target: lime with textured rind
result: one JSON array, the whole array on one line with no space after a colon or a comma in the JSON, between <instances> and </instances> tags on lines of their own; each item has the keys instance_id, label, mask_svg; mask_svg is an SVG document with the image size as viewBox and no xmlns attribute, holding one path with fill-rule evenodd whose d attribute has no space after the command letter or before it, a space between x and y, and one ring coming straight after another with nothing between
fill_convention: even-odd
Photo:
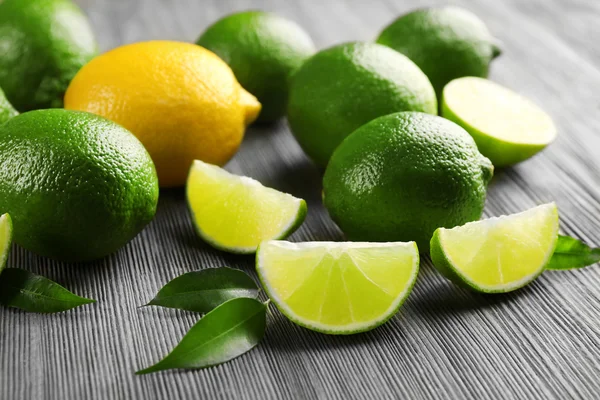
<instances>
[{"instance_id":1,"label":"lime with textured rind","mask_svg":"<svg viewBox=\"0 0 600 400\"><path fill-rule=\"evenodd\" d=\"M431 255L433 263L440 273L460 286L484 293L505 293L521 288L534 280L542 273L553 254L557 242L559 221L557 208L554 202L533 208L524 212L470 223L451 229L439 228L435 233L431 241Z\"/></svg>"},{"instance_id":2,"label":"lime with textured rind","mask_svg":"<svg viewBox=\"0 0 600 400\"><path fill-rule=\"evenodd\" d=\"M315 46L306 32L294 22L271 13L260 11L245 11L224 17L209 27L200 37L196 43L214 52L231 67L237 79L245 89L257 97L262 105L262 109L258 118L259 123L273 121L285 115L288 99L290 77L315 51Z\"/></svg>"},{"instance_id":3,"label":"lime with textured rind","mask_svg":"<svg viewBox=\"0 0 600 400\"><path fill-rule=\"evenodd\" d=\"M465 76L487 77L491 61L501 53L500 49L485 24L475 15L469 11L458 7L448 6L419 9L401 16L383 30L377 40L378 43L388 46L404 54L417 64L429 78L436 91L441 104L441 97L444 86L453 79Z\"/></svg>"},{"instance_id":4,"label":"lime with textured rind","mask_svg":"<svg viewBox=\"0 0 600 400\"><path fill-rule=\"evenodd\" d=\"M19 114L10 103L6 98L4 93L0 87L0 125Z\"/></svg>"},{"instance_id":5,"label":"lime with textured rind","mask_svg":"<svg viewBox=\"0 0 600 400\"><path fill-rule=\"evenodd\" d=\"M444 88L443 95L442 115L460 125L471 134L478 146L480 152L490 159L496 167L506 167L523 161L538 153L546 147L556 138L557 130L550 116L529 100L498 84L485 79L474 77L464 77L452 81Z\"/></svg>"},{"instance_id":6,"label":"lime with textured rind","mask_svg":"<svg viewBox=\"0 0 600 400\"><path fill-rule=\"evenodd\" d=\"M37 254L65 261L85 261L100 258L117 251L141 231L153 218L156 211L159 192L155 168L145 148L131 133L119 125L93 114L56 109L26 112L0 125L0 213L9 212L13 221L15 242Z\"/></svg>"},{"instance_id":7,"label":"lime with textured rind","mask_svg":"<svg viewBox=\"0 0 600 400\"><path fill-rule=\"evenodd\" d=\"M6 265L8 258L12 243L12 233L13 229L12 225L12 221L9 214L4 214L0 216L0 276Z\"/></svg>"},{"instance_id":8,"label":"lime with textured rind","mask_svg":"<svg viewBox=\"0 0 600 400\"><path fill-rule=\"evenodd\" d=\"M216 166L196 160L191 167L186 188L188 204L191 210L194 225L199 235L208 243L218 249L232 253L249 254L254 253L261 242L267 240L286 238L299 228L306 216L307 210L306 201L264 186L257 181L248 177L234 175Z\"/></svg>"},{"instance_id":9,"label":"lime with textured rind","mask_svg":"<svg viewBox=\"0 0 600 400\"><path fill-rule=\"evenodd\" d=\"M315 331L330 334L346 335L372 330L389 320L398 310L410 293L418 275L419 265L419 253L415 243L399 243L321 242L295 243L280 241L269 241L261 244L257 253L257 271L264 288L271 299L283 314L296 324Z\"/></svg>"},{"instance_id":10,"label":"lime with textured rind","mask_svg":"<svg viewBox=\"0 0 600 400\"><path fill-rule=\"evenodd\" d=\"M292 132L305 152L321 167L325 167L335 149L352 132L369 121L381 116L401 111L419 111L437 115L437 102L434 90L424 73L408 58L384 46L372 43L355 42L343 44L321 51L305 62L292 79L288 109L288 119Z\"/></svg>"},{"instance_id":11,"label":"lime with textured rind","mask_svg":"<svg viewBox=\"0 0 600 400\"><path fill-rule=\"evenodd\" d=\"M493 174L493 167L489 160L480 154L473 140L467 132L459 126L443 118L423 113L402 112L378 118L356 130L336 150L329 163L323 179L324 203L330 215L350 240L383 242L390 241L416 241L422 252L428 252L430 239L438 227L454 227L480 218L485 204L487 185Z\"/></svg>"},{"instance_id":12,"label":"lime with textured rind","mask_svg":"<svg viewBox=\"0 0 600 400\"><path fill-rule=\"evenodd\" d=\"M87 18L71 0L0 0L0 35L2 42L0 49L0 85L14 108L22 112L34 109L56 107L62 107L64 94L68 85L79 69L97 54L97 45Z\"/></svg>"}]
</instances>

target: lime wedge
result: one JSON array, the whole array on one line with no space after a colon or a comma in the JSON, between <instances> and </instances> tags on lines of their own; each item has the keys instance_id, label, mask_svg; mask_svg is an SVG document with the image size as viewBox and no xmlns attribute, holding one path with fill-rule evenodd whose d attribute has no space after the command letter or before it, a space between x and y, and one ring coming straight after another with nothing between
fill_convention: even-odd
<instances>
[{"instance_id":1,"label":"lime wedge","mask_svg":"<svg viewBox=\"0 0 600 400\"><path fill-rule=\"evenodd\" d=\"M436 268L445 276L459 285L468 287L476 291L488 293L503 293L518 289L528 284L540 275L549 261L554 251L558 236L558 211L554 202L536 207L521 213L474 222L451 229L438 228L431 241L431 257Z\"/></svg>"},{"instance_id":2,"label":"lime wedge","mask_svg":"<svg viewBox=\"0 0 600 400\"><path fill-rule=\"evenodd\" d=\"M12 242L12 222L9 214L5 214L0 217L0 275L5 267Z\"/></svg>"},{"instance_id":3,"label":"lime wedge","mask_svg":"<svg viewBox=\"0 0 600 400\"><path fill-rule=\"evenodd\" d=\"M557 133L556 128L551 118L542 110L529 100L515 93L508 89L488 80L475 77L463 77L452 81L446 85L443 91L442 116L455 122L469 132L474 139L481 153L490 159L495 167L503 167L515 164L531 157L543 149L555 139Z\"/></svg>"},{"instance_id":4,"label":"lime wedge","mask_svg":"<svg viewBox=\"0 0 600 400\"><path fill-rule=\"evenodd\" d=\"M394 315L411 291L416 279L419 267L419 254L415 242L403 243L318 242L294 243L282 241L270 241L261 244L257 254L257 271L267 293L276 306L292 321L309 329L328 334L351 334L371 330L385 322Z\"/></svg>"},{"instance_id":5,"label":"lime wedge","mask_svg":"<svg viewBox=\"0 0 600 400\"><path fill-rule=\"evenodd\" d=\"M192 165L187 182L187 200L192 212L193 220L199 234L204 240L216 248L229 252L246 254L255 252L259 244L266 240L286 238L303 223L307 210L306 201L264 186L257 181L247 177L233 175L219 167L196 160Z\"/></svg>"}]
</instances>

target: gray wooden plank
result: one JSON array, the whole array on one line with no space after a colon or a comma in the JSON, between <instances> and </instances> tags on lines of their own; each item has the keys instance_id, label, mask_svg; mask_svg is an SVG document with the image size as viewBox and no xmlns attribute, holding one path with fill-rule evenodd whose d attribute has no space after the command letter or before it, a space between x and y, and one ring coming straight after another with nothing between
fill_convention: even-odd
<instances>
[{"instance_id":1,"label":"gray wooden plank","mask_svg":"<svg viewBox=\"0 0 600 400\"><path fill-rule=\"evenodd\" d=\"M425 260L416 288L400 313L384 326L372 332L350 337L327 337L295 326L273 309L266 339L256 350L232 362L204 371L163 373L138 378L132 373L167 353L197 319L190 313L159 309L139 309L170 278L194 269L230 265L254 275L252 258L228 255L212 249L197 238L190 223L182 190L162 191L159 212L154 222L120 253L89 265L71 266L40 258L15 247L9 262L48 276L81 293L100 300L97 305L49 317L0 308L0 399L49 399L290 398L595 398L600 386L597 378L600 365L600 271L594 268L564 273L547 273L530 287L513 294L489 297L472 294L448 284ZM455 1L480 15L504 44L506 53L492 65L492 78L531 97L554 116L562 136L541 155L514 168L498 172L490 188L486 215L515 212L545 201L556 200L561 210L562 230L599 245L600 164L594 154L599 142L600 51L594 40L600 16L598 2L582 0ZM320 48L348 40L370 40L399 13L424 5L445 3L441 1L381 1L173 0L78 0L91 18L103 50L134 41L153 39L193 40L211 22L232 11L254 8L273 10L304 25ZM264 183L307 199L310 206L307 221L291 240L339 240L343 238L320 203L320 176L294 141L284 121L272 126L251 127L239 155L227 166L232 171L253 176Z\"/></svg>"}]
</instances>

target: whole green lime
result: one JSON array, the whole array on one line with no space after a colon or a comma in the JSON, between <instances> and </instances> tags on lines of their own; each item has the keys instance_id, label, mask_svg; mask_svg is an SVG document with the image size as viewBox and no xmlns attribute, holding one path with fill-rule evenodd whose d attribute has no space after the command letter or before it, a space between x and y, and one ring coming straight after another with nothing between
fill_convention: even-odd
<instances>
[{"instance_id":1,"label":"whole green lime","mask_svg":"<svg viewBox=\"0 0 600 400\"><path fill-rule=\"evenodd\" d=\"M0 125L19 114L13 107L7 99L4 93L0 87Z\"/></svg>"},{"instance_id":2,"label":"whole green lime","mask_svg":"<svg viewBox=\"0 0 600 400\"><path fill-rule=\"evenodd\" d=\"M445 85L453 79L465 76L487 77L490 63L494 58L500 54L500 50L485 24L475 15L469 11L458 7L449 6L443 7L420 9L401 16L382 31L376 42L390 47L404 54L417 64L429 78L435 89L439 99Z\"/></svg>"},{"instance_id":3,"label":"whole green lime","mask_svg":"<svg viewBox=\"0 0 600 400\"><path fill-rule=\"evenodd\" d=\"M326 166L332 153L345 137L364 124L378 117L400 111L419 111L437 114L437 102L433 88L424 73L408 58L384 46L372 43L363 43L355 42L340 45L321 51L307 61L298 71L292 80L288 112L288 121L294 135L306 153L320 166Z\"/></svg>"},{"instance_id":4,"label":"whole green lime","mask_svg":"<svg viewBox=\"0 0 600 400\"><path fill-rule=\"evenodd\" d=\"M440 227L449 228L479 219L484 207L487 184L493 174L493 167L489 160L480 154L473 139L463 128L448 120L423 113L401 112L378 118L363 126L350 135L338 148L332 157L324 175L323 186L324 203L330 214L351 241L416 241L421 252L428 252L430 240L435 230Z\"/></svg>"},{"instance_id":5,"label":"whole green lime","mask_svg":"<svg viewBox=\"0 0 600 400\"><path fill-rule=\"evenodd\" d=\"M84 261L100 258L116 251L138 234L154 217L159 193L157 176L151 159L144 147L129 131L113 122L90 113L53 109L27 112L11 119L0 127L0 214L10 213L14 226L14 240L27 249L44 256L67 261Z\"/></svg>"},{"instance_id":6,"label":"whole green lime","mask_svg":"<svg viewBox=\"0 0 600 400\"><path fill-rule=\"evenodd\" d=\"M78 7L69 0L2 0L0 4L0 84L9 100L16 109L22 112L40 108L61 107L64 94L69 83L79 69L96 55L97 47L93 34L87 20Z\"/></svg>"},{"instance_id":7,"label":"whole green lime","mask_svg":"<svg viewBox=\"0 0 600 400\"><path fill-rule=\"evenodd\" d=\"M214 52L231 67L237 79L244 88L257 97L263 107L258 120L264 122L274 121L285 114L288 98L290 77L315 50L314 44L306 32L294 22L271 13L259 11L246 11L224 17L208 28L196 43Z\"/></svg>"}]
</instances>

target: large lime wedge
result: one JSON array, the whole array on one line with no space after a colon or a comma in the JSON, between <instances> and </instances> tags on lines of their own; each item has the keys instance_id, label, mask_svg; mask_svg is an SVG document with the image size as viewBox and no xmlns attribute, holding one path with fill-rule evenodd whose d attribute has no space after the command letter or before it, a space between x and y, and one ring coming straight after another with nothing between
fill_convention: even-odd
<instances>
[{"instance_id":1,"label":"large lime wedge","mask_svg":"<svg viewBox=\"0 0 600 400\"><path fill-rule=\"evenodd\" d=\"M500 85L485 79L474 77L464 77L452 81L445 86L443 93L442 116L460 125L472 135L481 153L490 159L495 167L503 167L512 165L531 157L543 149L555 139L557 132L552 119L542 110L529 100Z\"/></svg>"},{"instance_id":2,"label":"large lime wedge","mask_svg":"<svg viewBox=\"0 0 600 400\"><path fill-rule=\"evenodd\" d=\"M306 215L306 201L264 186L257 181L247 177L233 175L216 166L199 161L194 161L187 182L187 199L193 215L193 220L199 234L206 242L219 249L235 253L254 253L262 241L274 239L283 239L295 231L302 223Z\"/></svg>"},{"instance_id":3,"label":"large lime wedge","mask_svg":"<svg viewBox=\"0 0 600 400\"><path fill-rule=\"evenodd\" d=\"M371 243L349 242L344 243L324 242L292 243L283 241L271 241L261 244L257 256L257 271L267 293L284 315L294 322L309 329L330 334L350 334L370 330L382 324L394 315L411 291L419 270L419 255L416 243Z\"/></svg>"},{"instance_id":4,"label":"large lime wedge","mask_svg":"<svg viewBox=\"0 0 600 400\"><path fill-rule=\"evenodd\" d=\"M489 293L497 293L508 292L525 286L540 275L554 252L558 235L558 210L554 203L542 205L521 213L471 223L451 229L440 228L435 232L431 242L431 257L436 268L449 279L462 286L466 286L477 291Z\"/></svg>"},{"instance_id":5,"label":"large lime wedge","mask_svg":"<svg viewBox=\"0 0 600 400\"><path fill-rule=\"evenodd\" d=\"M5 214L0 217L0 274L1 274L6 265L7 260L9 252L11 247L12 241L12 222L9 214Z\"/></svg>"}]
</instances>

